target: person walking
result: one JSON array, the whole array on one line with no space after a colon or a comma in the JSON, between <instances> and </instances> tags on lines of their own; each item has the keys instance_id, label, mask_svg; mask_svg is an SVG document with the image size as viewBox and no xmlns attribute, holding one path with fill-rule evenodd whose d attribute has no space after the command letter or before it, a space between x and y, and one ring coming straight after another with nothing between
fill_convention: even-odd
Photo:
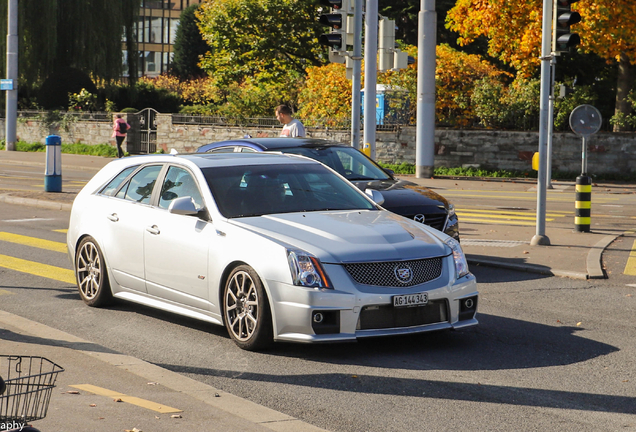
<instances>
[{"instance_id":1,"label":"person walking","mask_svg":"<svg viewBox=\"0 0 636 432\"><path fill-rule=\"evenodd\" d=\"M123 119L121 114L117 114L113 124L113 132L112 137L116 139L118 155L118 158L123 158L124 154L122 147L123 142L129 129L130 129L130 125Z\"/></svg>"},{"instance_id":2,"label":"person walking","mask_svg":"<svg viewBox=\"0 0 636 432\"><path fill-rule=\"evenodd\" d=\"M292 113L290 108L286 105L279 105L275 111L276 117L279 122L284 125L280 135L280 137L305 137L306 135L305 129L303 124L298 120L292 118Z\"/></svg>"}]
</instances>

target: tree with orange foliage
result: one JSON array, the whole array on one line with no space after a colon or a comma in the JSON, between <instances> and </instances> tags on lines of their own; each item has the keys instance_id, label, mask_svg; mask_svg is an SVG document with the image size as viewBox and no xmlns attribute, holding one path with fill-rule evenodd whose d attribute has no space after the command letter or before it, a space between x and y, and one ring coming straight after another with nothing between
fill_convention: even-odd
<instances>
[{"instance_id":1,"label":"tree with orange foliage","mask_svg":"<svg viewBox=\"0 0 636 432\"><path fill-rule=\"evenodd\" d=\"M460 34L459 43L464 46L483 36L487 38L489 43L489 54L513 66L522 75L528 76L539 64L541 40L542 0L521 0L514 2L503 0L457 0L455 7L448 12L447 19L447 27ZM630 106L626 99L634 84L635 77L633 71L636 60L636 33L633 26L636 21L636 2L630 1L598 0L593 2L582 1L573 4L572 8L581 14L582 22L572 27L581 37L580 49L585 52L594 53L609 62L617 61L618 65L618 77L616 101L616 113L629 114Z\"/></svg>"}]
</instances>

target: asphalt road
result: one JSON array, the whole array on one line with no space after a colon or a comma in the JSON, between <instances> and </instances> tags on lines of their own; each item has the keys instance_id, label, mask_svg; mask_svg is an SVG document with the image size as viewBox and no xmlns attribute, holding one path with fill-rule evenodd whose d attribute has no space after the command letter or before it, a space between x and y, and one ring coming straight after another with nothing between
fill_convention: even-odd
<instances>
[{"instance_id":1,"label":"asphalt road","mask_svg":"<svg viewBox=\"0 0 636 432\"><path fill-rule=\"evenodd\" d=\"M601 431L636 430L636 290L629 277L585 281L476 267L472 269L480 283L479 327L464 330L388 339L367 340L354 344L314 345L278 344L265 353L249 353L237 348L222 328L124 302L104 310L85 307L71 283L0 267L0 308L59 329L108 348L154 363L331 431L417 431L480 430ZM68 220L68 213L5 204L0 207L0 233L15 234L63 243ZM11 242L0 239L0 255L70 270L69 260L63 252ZM618 243L611 247L610 272L621 272L631 248Z\"/></svg>"}]
</instances>

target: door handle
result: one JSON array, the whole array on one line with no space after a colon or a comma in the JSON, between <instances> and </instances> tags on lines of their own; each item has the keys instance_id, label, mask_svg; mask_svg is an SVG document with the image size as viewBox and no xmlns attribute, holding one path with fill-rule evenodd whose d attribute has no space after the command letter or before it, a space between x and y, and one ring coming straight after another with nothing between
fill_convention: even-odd
<instances>
[{"instance_id":1,"label":"door handle","mask_svg":"<svg viewBox=\"0 0 636 432\"><path fill-rule=\"evenodd\" d=\"M118 214L114 213L107 216L108 219L114 222L118 222L119 220Z\"/></svg>"},{"instance_id":2,"label":"door handle","mask_svg":"<svg viewBox=\"0 0 636 432\"><path fill-rule=\"evenodd\" d=\"M146 229L148 232L154 235L156 235L160 234L160 232L159 228L155 225L151 226L148 226Z\"/></svg>"}]
</instances>

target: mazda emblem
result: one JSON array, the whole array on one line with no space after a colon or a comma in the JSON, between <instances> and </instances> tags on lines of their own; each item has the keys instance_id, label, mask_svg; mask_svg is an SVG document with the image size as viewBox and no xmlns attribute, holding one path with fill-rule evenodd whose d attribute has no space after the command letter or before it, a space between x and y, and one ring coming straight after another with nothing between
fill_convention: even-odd
<instances>
[{"instance_id":1,"label":"mazda emblem","mask_svg":"<svg viewBox=\"0 0 636 432\"><path fill-rule=\"evenodd\" d=\"M425 215L422 214L418 214L414 216L414 219L416 222L423 223L425 222Z\"/></svg>"},{"instance_id":2,"label":"mazda emblem","mask_svg":"<svg viewBox=\"0 0 636 432\"><path fill-rule=\"evenodd\" d=\"M411 282L413 278L413 274L412 270L408 265L402 264L403 265L399 265L394 268L394 273L398 281L402 283L407 283Z\"/></svg>"}]
</instances>

